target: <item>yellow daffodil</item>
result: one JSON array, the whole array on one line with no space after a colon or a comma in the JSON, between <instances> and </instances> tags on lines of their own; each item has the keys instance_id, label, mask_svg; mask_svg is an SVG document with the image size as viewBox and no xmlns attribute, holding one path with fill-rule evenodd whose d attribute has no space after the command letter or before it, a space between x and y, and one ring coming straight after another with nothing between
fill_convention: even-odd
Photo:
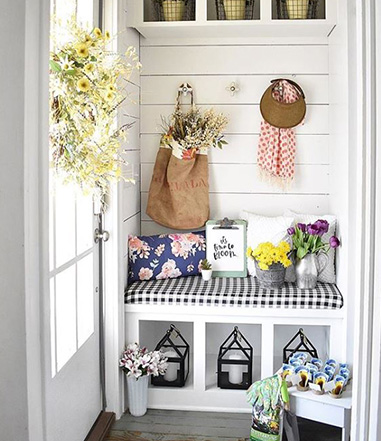
<instances>
[{"instance_id":1,"label":"yellow daffodil","mask_svg":"<svg viewBox=\"0 0 381 441\"><path fill-rule=\"evenodd\" d=\"M89 63L85 65L84 69L86 73L90 73L94 71L94 64L90 63Z\"/></svg>"},{"instance_id":2,"label":"yellow daffodil","mask_svg":"<svg viewBox=\"0 0 381 441\"><path fill-rule=\"evenodd\" d=\"M81 43L76 46L76 51L79 56L85 58L89 56L89 52L88 47L85 43Z\"/></svg>"},{"instance_id":3,"label":"yellow daffodil","mask_svg":"<svg viewBox=\"0 0 381 441\"><path fill-rule=\"evenodd\" d=\"M94 32L94 35L98 38L102 38L102 33L100 29L99 28L95 28L93 32Z\"/></svg>"},{"instance_id":4,"label":"yellow daffodil","mask_svg":"<svg viewBox=\"0 0 381 441\"><path fill-rule=\"evenodd\" d=\"M110 38L110 32L109 31L105 31L105 37L108 41Z\"/></svg>"},{"instance_id":5,"label":"yellow daffodil","mask_svg":"<svg viewBox=\"0 0 381 441\"><path fill-rule=\"evenodd\" d=\"M81 79L77 81L77 89L80 91L85 92L89 91L90 87L90 82L86 77L82 77Z\"/></svg>"},{"instance_id":6,"label":"yellow daffodil","mask_svg":"<svg viewBox=\"0 0 381 441\"><path fill-rule=\"evenodd\" d=\"M107 86L107 90L110 92L114 92L116 91L116 87L112 84L108 84Z\"/></svg>"}]
</instances>

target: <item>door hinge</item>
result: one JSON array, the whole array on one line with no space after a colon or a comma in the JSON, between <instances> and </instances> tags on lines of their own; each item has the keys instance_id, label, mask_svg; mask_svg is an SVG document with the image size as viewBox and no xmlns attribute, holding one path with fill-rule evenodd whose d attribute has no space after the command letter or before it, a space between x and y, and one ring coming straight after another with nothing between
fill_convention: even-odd
<instances>
[{"instance_id":1,"label":"door hinge","mask_svg":"<svg viewBox=\"0 0 381 441\"><path fill-rule=\"evenodd\" d=\"M94 242L97 243L101 240L104 242L106 242L108 241L110 236L109 232L105 230L104 231L98 230L100 229L95 229L94 234Z\"/></svg>"}]
</instances>

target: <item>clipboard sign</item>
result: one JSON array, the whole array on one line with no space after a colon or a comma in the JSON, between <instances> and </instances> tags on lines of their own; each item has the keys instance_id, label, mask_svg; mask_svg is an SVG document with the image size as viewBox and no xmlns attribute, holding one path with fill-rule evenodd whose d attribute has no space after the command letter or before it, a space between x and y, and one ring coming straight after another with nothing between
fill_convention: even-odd
<instances>
[{"instance_id":1,"label":"clipboard sign","mask_svg":"<svg viewBox=\"0 0 381 441\"><path fill-rule=\"evenodd\" d=\"M242 220L229 220L226 218L221 221L209 220L206 224L206 237L207 251L206 253L207 259L212 265L213 277L247 277L246 258L246 221Z\"/></svg>"}]
</instances>

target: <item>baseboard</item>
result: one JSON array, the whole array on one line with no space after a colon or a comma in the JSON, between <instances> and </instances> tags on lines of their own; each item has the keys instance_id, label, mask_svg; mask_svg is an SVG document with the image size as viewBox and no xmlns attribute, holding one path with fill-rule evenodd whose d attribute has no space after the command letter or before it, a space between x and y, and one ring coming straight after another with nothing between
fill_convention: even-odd
<instances>
[{"instance_id":1,"label":"baseboard","mask_svg":"<svg viewBox=\"0 0 381 441\"><path fill-rule=\"evenodd\" d=\"M95 422L89 433L84 441L103 441L106 437L111 428L111 427L115 420L115 412L106 412L102 411Z\"/></svg>"}]
</instances>

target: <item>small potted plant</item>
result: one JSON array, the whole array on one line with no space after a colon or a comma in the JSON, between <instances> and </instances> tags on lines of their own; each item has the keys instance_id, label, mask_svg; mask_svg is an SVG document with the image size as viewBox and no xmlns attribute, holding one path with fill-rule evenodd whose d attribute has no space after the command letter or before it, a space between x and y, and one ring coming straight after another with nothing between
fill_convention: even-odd
<instances>
[{"instance_id":1,"label":"small potted plant","mask_svg":"<svg viewBox=\"0 0 381 441\"><path fill-rule=\"evenodd\" d=\"M164 375L168 366L167 359L161 351L153 351L149 352L146 347L141 348L139 344L129 344L123 352L119 362L120 368L125 372L127 379L127 385L130 414L136 417L142 416L147 412L148 396L148 380L150 375L157 376Z\"/></svg>"},{"instance_id":2,"label":"small potted plant","mask_svg":"<svg viewBox=\"0 0 381 441\"><path fill-rule=\"evenodd\" d=\"M268 241L260 244L253 250L250 246L247 251L247 256L255 261L256 275L262 287L271 289L275 288L279 288L283 286L285 278L285 271L292 263L289 257L289 255L291 248L287 242L283 241L276 246Z\"/></svg>"},{"instance_id":3,"label":"small potted plant","mask_svg":"<svg viewBox=\"0 0 381 441\"><path fill-rule=\"evenodd\" d=\"M200 264L202 277L204 281L210 281L212 277L212 266L210 262L206 259L203 259Z\"/></svg>"},{"instance_id":4,"label":"small potted plant","mask_svg":"<svg viewBox=\"0 0 381 441\"><path fill-rule=\"evenodd\" d=\"M306 225L307 224L299 223L287 230L292 239L293 246L293 250L296 254L296 262L295 267L297 287L303 289L312 289L316 287L318 276L324 269L328 262L328 258L327 253L330 248L336 248L340 246L340 240L335 236L331 236L328 243L324 242L322 236L328 232L329 228L329 224L326 220L318 219L315 223Z\"/></svg>"}]
</instances>

